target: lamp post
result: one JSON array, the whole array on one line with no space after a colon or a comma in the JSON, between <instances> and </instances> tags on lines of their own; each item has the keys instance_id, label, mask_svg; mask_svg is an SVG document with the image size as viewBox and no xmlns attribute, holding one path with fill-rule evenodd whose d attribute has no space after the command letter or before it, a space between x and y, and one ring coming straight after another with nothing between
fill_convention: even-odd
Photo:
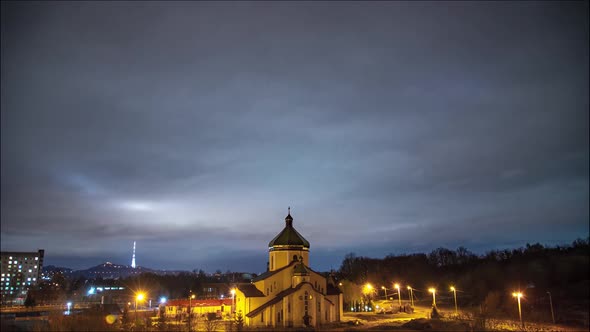
<instances>
[{"instance_id":1,"label":"lamp post","mask_svg":"<svg viewBox=\"0 0 590 332\"><path fill-rule=\"evenodd\" d=\"M232 315L236 314L235 313L235 299L236 289L234 288L233 287L230 291L230 292L232 296Z\"/></svg>"},{"instance_id":2,"label":"lamp post","mask_svg":"<svg viewBox=\"0 0 590 332\"><path fill-rule=\"evenodd\" d=\"M458 315L457 298L456 292L456 288L453 286L451 286L450 289L454 294L455 308L455 315Z\"/></svg>"},{"instance_id":3,"label":"lamp post","mask_svg":"<svg viewBox=\"0 0 590 332\"><path fill-rule=\"evenodd\" d=\"M385 299L387 302L388 297L387 299L387 288L383 286L380 288L383 289L385 293Z\"/></svg>"},{"instance_id":4,"label":"lamp post","mask_svg":"<svg viewBox=\"0 0 590 332\"><path fill-rule=\"evenodd\" d=\"M436 289L434 288L429 288L428 291L432 293L433 297L433 307L436 307L436 301L435 297Z\"/></svg>"},{"instance_id":5,"label":"lamp post","mask_svg":"<svg viewBox=\"0 0 590 332\"><path fill-rule=\"evenodd\" d=\"M191 332L191 321L192 311L191 306L192 302L191 302L195 297L194 293L193 295L191 290L190 292L189 300L188 315L188 328L189 332Z\"/></svg>"},{"instance_id":6,"label":"lamp post","mask_svg":"<svg viewBox=\"0 0 590 332\"><path fill-rule=\"evenodd\" d=\"M398 302L401 309L401 298L400 285L396 283L395 285L394 283L394 288L397 289L398 295Z\"/></svg>"},{"instance_id":7,"label":"lamp post","mask_svg":"<svg viewBox=\"0 0 590 332\"><path fill-rule=\"evenodd\" d=\"M137 323L137 310L138 302L143 300L145 297L146 296L142 293L138 293L135 300L135 319Z\"/></svg>"},{"instance_id":8,"label":"lamp post","mask_svg":"<svg viewBox=\"0 0 590 332\"><path fill-rule=\"evenodd\" d=\"M412 308L414 306L413 299L412 288L411 286L407 286L408 292L409 297Z\"/></svg>"},{"instance_id":9,"label":"lamp post","mask_svg":"<svg viewBox=\"0 0 590 332\"><path fill-rule=\"evenodd\" d=\"M549 295L549 299L550 303L551 313L553 324L555 324L554 310L553 309L551 293L548 290L547 293Z\"/></svg>"},{"instance_id":10,"label":"lamp post","mask_svg":"<svg viewBox=\"0 0 590 332\"><path fill-rule=\"evenodd\" d=\"M521 307L521 297L523 297L523 294L520 292L515 292L511 294L513 295L512 296L517 298L518 304L519 316L521 324L521 326L524 330L524 324L522 316Z\"/></svg>"},{"instance_id":11,"label":"lamp post","mask_svg":"<svg viewBox=\"0 0 590 332\"><path fill-rule=\"evenodd\" d=\"M363 288L363 293L365 294L367 301L367 303L370 303L370 297L372 294L373 290L374 290L372 285L369 283L367 283ZM366 307L366 305L364 306ZM364 309L366 310L368 309Z\"/></svg>"}]
</instances>

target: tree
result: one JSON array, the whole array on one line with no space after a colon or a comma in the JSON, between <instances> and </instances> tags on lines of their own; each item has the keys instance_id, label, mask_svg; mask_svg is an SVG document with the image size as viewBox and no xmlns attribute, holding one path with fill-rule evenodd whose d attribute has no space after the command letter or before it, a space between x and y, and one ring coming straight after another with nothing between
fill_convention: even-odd
<instances>
[{"instance_id":1,"label":"tree","mask_svg":"<svg viewBox=\"0 0 590 332\"><path fill-rule=\"evenodd\" d=\"M244 323L243 316L241 311L240 311L236 314L235 319L235 323L237 331L242 331L243 329Z\"/></svg>"},{"instance_id":2,"label":"tree","mask_svg":"<svg viewBox=\"0 0 590 332\"><path fill-rule=\"evenodd\" d=\"M24 302L25 307L30 308L36 305L34 297L33 297L31 292L29 292L28 291L27 296Z\"/></svg>"},{"instance_id":3,"label":"tree","mask_svg":"<svg viewBox=\"0 0 590 332\"><path fill-rule=\"evenodd\" d=\"M206 319L204 323L205 323L205 328L207 332L215 331L219 322L216 313L207 313Z\"/></svg>"},{"instance_id":4,"label":"tree","mask_svg":"<svg viewBox=\"0 0 590 332\"><path fill-rule=\"evenodd\" d=\"M165 308L164 306L160 306L157 326L160 331L166 331L167 329L166 319L165 312Z\"/></svg>"}]
</instances>

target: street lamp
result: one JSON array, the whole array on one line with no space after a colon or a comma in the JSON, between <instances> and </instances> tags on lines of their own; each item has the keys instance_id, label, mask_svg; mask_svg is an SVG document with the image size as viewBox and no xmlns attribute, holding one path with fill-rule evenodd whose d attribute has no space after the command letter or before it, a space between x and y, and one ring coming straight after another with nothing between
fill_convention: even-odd
<instances>
[{"instance_id":1,"label":"street lamp","mask_svg":"<svg viewBox=\"0 0 590 332\"><path fill-rule=\"evenodd\" d=\"M367 283L363 288L363 293L365 294L367 301L367 303L370 303L371 295L374 289L372 285L369 283ZM368 309L366 305L365 306L365 310L367 310Z\"/></svg>"},{"instance_id":2,"label":"street lamp","mask_svg":"<svg viewBox=\"0 0 590 332\"><path fill-rule=\"evenodd\" d=\"M401 298L400 285L396 283L395 285L394 283L394 288L397 289L398 293L398 298L400 309L401 307Z\"/></svg>"},{"instance_id":3,"label":"street lamp","mask_svg":"<svg viewBox=\"0 0 590 332\"><path fill-rule=\"evenodd\" d=\"M235 312L235 299L236 289L234 288L233 287L230 291L230 292L232 296L232 314L236 313Z\"/></svg>"},{"instance_id":4,"label":"street lamp","mask_svg":"<svg viewBox=\"0 0 590 332\"><path fill-rule=\"evenodd\" d=\"M551 293L548 290L547 293L549 296L550 305L552 318L553 324L555 324L554 310L553 309Z\"/></svg>"},{"instance_id":5,"label":"street lamp","mask_svg":"<svg viewBox=\"0 0 590 332\"><path fill-rule=\"evenodd\" d=\"M434 288L429 288L428 290L431 294L432 292L433 298L433 307L436 307L436 301L435 297L436 289Z\"/></svg>"},{"instance_id":6,"label":"street lamp","mask_svg":"<svg viewBox=\"0 0 590 332\"><path fill-rule=\"evenodd\" d=\"M137 310L138 302L142 301L145 297L146 296L142 293L138 293L136 296L135 303L135 319L137 322Z\"/></svg>"},{"instance_id":7,"label":"street lamp","mask_svg":"<svg viewBox=\"0 0 590 332\"><path fill-rule=\"evenodd\" d=\"M385 299L387 302L387 288L383 286L380 288L383 289L385 293Z\"/></svg>"},{"instance_id":8,"label":"street lamp","mask_svg":"<svg viewBox=\"0 0 590 332\"><path fill-rule=\"evenodd\" d=\"M414 306L413 301L413 293L412 295L413 290L411 286L407 286L408 292L409 297L412 308Z\"/></svg>"},{"instance_id":9,"label":"street lamp","mask_svg":"<svg viewBox=\"0 0 590 332\"><path fill-rule=\"evenodd\" d=\"M456 288L453 286L451 286L450 289L454 294L455 308L455 314L458 315L457 301Z\"/></svg>"},{"instance_id":10,"label":"street lamp","mask_svg":"<svg viewBox=\"0 0 590 332\"><path fill-rule=\"evenodd\" d=\"M192 311L191 306L192 302L191 302L195 297L194 293L193 295L191 290L190 292L189 300L188 315L188 328L189 332L191 331L191 321Z\"/></svg>"},{"instance_id":11,"label":"street lamp","mask_svg":"<svg viewBox=\"0 0 590 332\"><path fill-rule=\"evenodd\" d=\"M72 302L67 302L67 315L70 315L71 312Z\"/></svg>"},{"instance_id":12,"label":"street lamp","mask_svg":"<svg viewBox=\"0 0 590 332\"><path fill-rule=\"evenodd\" d=\"M517 298L518 304L519 316L521 324L521 326L524 330L524 324L522 316L521 307L521 299L524 295L520 292L515 292L511 294L513 295L512 296Z\"/></svg>"}]
</instances>

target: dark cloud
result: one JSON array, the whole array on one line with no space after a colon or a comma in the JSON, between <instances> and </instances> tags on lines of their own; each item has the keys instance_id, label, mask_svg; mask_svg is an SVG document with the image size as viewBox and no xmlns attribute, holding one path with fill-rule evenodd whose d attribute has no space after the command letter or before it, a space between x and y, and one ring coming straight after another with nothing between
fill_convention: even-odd
<instances>
[{"instance_id":1,"label":"dark cloud","mask_svg":"<svg viewBox=\"0 0 590 332\"><path fill-rule=\"evenodd\" d=\"M2 2L1 113L1 250L46 249L48 261L85 267L103 260L129 260L130 243L140 241L145 264L163 268L264 269L266 244L282 227L286 206L292 205L297 229L312 243L312 262L317 269L337 268L344 252L378 255L464 245L477 251L532 242L561 243L588 236L588 108L588 2L554 3L456 3L444 6L426 2L372 2L236 3L166 2L127 3L107 2Z\"/></svg>"}]
</instances>

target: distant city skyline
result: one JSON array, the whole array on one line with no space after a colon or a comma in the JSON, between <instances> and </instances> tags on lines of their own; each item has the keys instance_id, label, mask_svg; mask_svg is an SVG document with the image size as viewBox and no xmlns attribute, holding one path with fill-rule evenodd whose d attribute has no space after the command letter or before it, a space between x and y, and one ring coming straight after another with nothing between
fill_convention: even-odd
<instances>
[{"instance_id":1,"label":"distant city skyline","mask_svg":"<svg viewBox=\"0 0 590 332\"><path fill-rule=\"evenodd\" d=\"M479 254L494 248L514 248L537 242L548 245L566 244L589 235L589 29L588 2L158 2L1 2L0 249L21 252L45 248L45 264L83 269L106 261L130 265L132 241L137 241L137 265L160 269L265 271L269 241L282 230L289 205L296 229L310 242L310 267L320 271L338 268L346 253L376 257L463 246Z\"/></svg>"}]
</instances>

